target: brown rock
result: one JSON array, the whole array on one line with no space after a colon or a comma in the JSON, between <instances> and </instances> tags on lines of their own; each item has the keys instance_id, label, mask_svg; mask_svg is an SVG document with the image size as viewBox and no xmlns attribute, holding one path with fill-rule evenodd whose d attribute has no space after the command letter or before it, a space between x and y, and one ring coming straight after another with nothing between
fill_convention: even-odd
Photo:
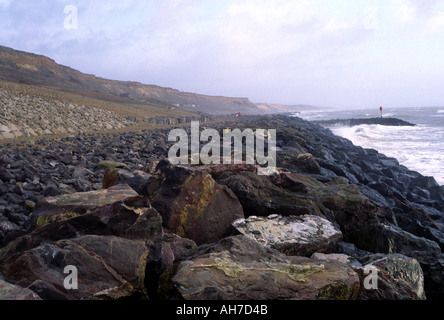
<instances>
[{"instance_id":1,"label":"brown rock","mask_svg":"<svg viewBox=\"0 0 444 320\"><path fill-rule=\"evenodd\" d=\"M107 189L111 187L119 180L119 176L118 171L116 168L111 168L113 169L106 169L106 173L105 171L102 187L103 189Z\"/></svg>"},{"instance_id":2,"label":"brown rock","mask_svg":"<svg viewBox=\"0 0 444 320\"><path fill-rule=\"evenodd\" d=\"M317 163L312 154L308 153L304 153L306 154L299 154L289 161L289 163L296 167L303 173L305 173L320 174L321 170L320 165Z\"/></svg>"},{"instance_id":3,"label":"brown rock","mask_svg":"<svg viewBox=\"0 0 444 320\"><path fill-rule=\"evenodd\" d=\"M266 246L279 250L287 255L302 256L309 256L316 252L321 252L326 253L335 252L339 247L339 243L342 239L342 233L332 223L325 219L317 216L308 215L283 217L278 215L274 215L266 217L250 217L246 219L238 219L232 225L237 231L257 241Z\"/></svg>"},{"instance_id":4,"label":"brown rock","mask_svg":"<svg viewBox=\"0 0 444 320\"><path fill-rule=\"evenodd\" d=\"M219 177L218 182L229 187L238 198L242 205L246 216L268 216L273 214L277 214L285 216L292 215L315 215L324 217L323 213L317 203L312 198L306 194L292 192L284 189L272 183L268 177L256 174L252 172L245 171L237 174L225 173Z\"/></svg>"},{"instance_id":5,"label":"brown rock","mask_svg":"<svg viewBox=\"0 0 444 320\"><path fill-rule=\"evenodd\" d=\"M270 179L274 184L292 192L307 193L312 190L315 190L324 186L322 183L306 175L302 174L292 173L278 168L278 174L270 176Z\"/></svg>"},{"instance_id":6,"label":"brown rock","mask_svg":"<svg viewBox=\"0 0 444 320\"><path fill-rule=\"evenodd\" d=\"M393 278L387 271L375 267L374 271L377 278L376 277L371 281L366 278L372 275L372 270L365 267L356 266L352 265L353 270L359 275L360 283L360 289L356 299L361 300L420 300L411 285L407 282L403 280ZM371 287L375 285L374 289Z\"/></svg>"},{"instance_id":7,"label":"brown rock","mask_svg":"<svg viewBox=\"0 0 444 320\"><path fill-rule=\"evenodd\" d=\"M230 189L215 182L209 173L200 170L172 165L167 161L161 161L157 167L154 178L148 187L147 193L152 205L162 216L166 228L182 237L191 239L199 245L219 240L232 222L237 219L244 217L242 207L239 201Z\"/></svg>"},{"instance_id":8,"label":"brown rock","mask_svg":"<svg viewBox=\"0 0 444 320\"><path fill-rule=\"evenodd\" d=\"M195 257L180 264L177 273L173 278L173 282L181 297L187 300L266 300L281 299L285 300L294 299L304 300L327 299L355 299L359 289L359 277L351 268L343 264L331 262L323 262L301 257L287 257L274 250L264 250L258 243L254 244L247 238L239 236L231 240L232 246L223 251L209 252ZM216 248L221 245L215 243Z\"/></svg>"},{"instance_id":9,"label":"brown rock","mask_svg":"<svg viewBox=\"0 0 444 320\"><path fill-rule=\"evenodd\" d=\"M113 236L95 236L91 235L67 240L62 240L49 244L45 244L17 255L12 256L0 265L0 271L8 282L25 286L37 293L43 299L62 299L75 300L86 299L90 300L103 299L118 299L134 295L145 295L144 281L146 264L149 251L143 243ZM64 272L67 265L76 267L78 272L78 289L65 289L64 281L67 276Z\"/></svg>"},{"instance_id":10,"label":"brown rock","mask_svg":"<svg viewBox=\"0 0 444 320\"><path fill-rule=\"evenodd\" d=\"M39 246L43 243L73 238L85 235L114 235L134 240L139 240L151 246L160 241L162 234L162 220L158 212L153 208L151 208L146 198L140 196L133 197L107 205L105 205L89 213L82 215L76 215L58 222L50 223L36 229L31 232L16 239L0 250L0 262L13 255Z\"/></svg>"},{"instance_id":11,"label":"brown rock","mask_svg":"<svg viewBox=\"0 0 444 320\"><path fill-rule=\"evenodd\" d=\"M0 300L41 300L41 299L37 294L30 290L19 286L8 283L2 280L0 280Z\"/></svg>"},{"instance_id":12,"label":"brown rock","mask_svg":"<svg viewBox=\"0 0 444 320\"><path fill-rule=\"evenodd\" d=\"M125 184L121 184L110 188L101 190L78 193L61 195L60 196L44 198L38 201L32 214L31 220L34 226L40 226L53 221L54 215L63 218L63 215L78 215L90 212L105 205L124 200L128 198L138 196L138 194L132 188Z\"/></svg>"}]
</instances>

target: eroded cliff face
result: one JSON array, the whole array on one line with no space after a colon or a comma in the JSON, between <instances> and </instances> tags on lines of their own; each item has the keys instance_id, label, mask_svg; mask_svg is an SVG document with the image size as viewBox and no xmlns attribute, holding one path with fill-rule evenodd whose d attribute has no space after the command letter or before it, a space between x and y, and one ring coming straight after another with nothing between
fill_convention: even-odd
<instances>
[{"instance_id":1,"label":"eroded cliff face","mask_svg":"<svg viewBox=\"0 0 444 320\"><path fill-rule=\"evenodd\" d=\"M15 50L7 47L0 46L0 79L4 80L59 88L94 96L102 94L111 96L115 98L126 99L156 103L165 107L172 106L195 112L197 111L216 114L243 113L261 113L264 112L246 98L211 96L179 91L179 90L152 85L148 85L137 82L119 81L100 78L90 74L86 74L66 66L60 65L48 57Z\"/></svg>"}]
</instances>

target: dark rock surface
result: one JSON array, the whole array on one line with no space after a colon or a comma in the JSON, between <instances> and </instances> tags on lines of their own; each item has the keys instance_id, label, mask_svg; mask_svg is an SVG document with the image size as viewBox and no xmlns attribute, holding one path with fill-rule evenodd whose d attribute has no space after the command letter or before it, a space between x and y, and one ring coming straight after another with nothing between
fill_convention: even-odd
<instances>
[{"instance_id":1,"label":"dark rock surface","mask_svg":"<svg viewBox=\"0 0 444 320\"><path fill-rule=\"evenodd\" d=\"M388 126L414 126L416 125L403 120L395 118L386 118L380 117L378 118L367 118L357 119L353 118L349 119L336 119L330 120L312 121L314 123L327 126L336 125L355 126L363 124L370 125L374 125L376 124Z\"/></svg>"},{"instance_id":2,"label":"dark rock surface","mask_svg":"<svg viewBox=\"0 0 444 320\"><path fill-rule=\"evenodd\" d=\"M145 270L149 249L142 243L114 236L99 236L92 235L69 239L61 240L51 243L46 243L34 248L9 257L0 264L0 272L11 282L27 288L33 291L43 299L58 300L71 299L116 299L138 294L144 294L145 290L144 284ZM66 290L63 284L66 276L63 271L67 265L75 266L80 272L78 290Z\"/></svg>"},{"instance_id":3,"label":"dark rock surface","mask_svg":"<svg viewBox=\"0 0 444 320\"><path fill-rule=\"evenodd\" d=\"M205 127L222 131L225 127L277 129L277 171L271 176L258 176L256 164L174 166L166 160L171 142L167 141L168 129L91 136L79 135L61 139L36 141L28 146L11 143L0 145L0 277L11 294L7 296L53 299L183 298L188 299L419 299L442 299L444 295L444 213L444 189L431 177L425 177L375 150L356 147L348 140L333 135L330 130L300 119L282 116L247 116L225 123L206 123ZM263 245L252 237L232 234L231 224L238 218L263 219L272 214L299 221L305 214L326 220L343 235L333 240L334 245L313 250L346 254L349 262L317 260L299 256L312 254L293 251L288 255ZM63 287L63 267L71 263L91 271L84 275L83 291L66 291ZM374 262L374 253L391 262L390 266L377 263L380 286L376 292L364 287L366 276L361 264ZM416 281L403 281L394 270L403 270ZM395 253L408 257L394 261L389 256ZM416 258L423 276L412 262ZM421 280L424 284L424 295L420 294Z\"/></svg>"},{"instance_id":4,"label":"dark rock surface","mask_svg":"<svg viewBox=\"0 0 444 320\"><path fill-rule=\"evenodd\" d=\"M191 168L174 166L168 160L161 160L157 166L154 173L147 186L146 191L147 197L162 216L165 227L180 236L191 239L198 244L202 244L216 241L222 237L226 230L234 220L245 217L241 204L232 191L225 186L218 184L207 172Z\"/></svg>"},{"instance_id":5,"label":"dark rock surface","mask_svg":"<svg viewBox=\"0 0 444 320\"><path fill-rule=\"evenodd\" d=\"M359 289L359 277L349 266L328 262L322 262L302 257L287 257L278 252L271 249L267 250L258 243L243 236L238 236L232 239L224 239L224 245L214 244L214 249L180 263L173 281L180 297L189 300L257 300L290 299L310 300L321 299L352 299L357 293ZM225 247L223 251L219 251L221 247Z\"/></svg>"},{"instance_id":6,"label":"dark rock surface","mask_svg":"<svg viewBox=\"0 0 444 320\"><path fill-rule=\"evenodd\" d=\"M295 216L289 216L285 217L277 215L273 215L266 217L250 217L246 219L239 219L232 223L233 229L239 233L251 238L268 247L273 248L290 256L309 256L316 252L337 252L340 243L342 239L342 233L329 221L320 217L311 215Z\"/></svg>"}]
</instances>

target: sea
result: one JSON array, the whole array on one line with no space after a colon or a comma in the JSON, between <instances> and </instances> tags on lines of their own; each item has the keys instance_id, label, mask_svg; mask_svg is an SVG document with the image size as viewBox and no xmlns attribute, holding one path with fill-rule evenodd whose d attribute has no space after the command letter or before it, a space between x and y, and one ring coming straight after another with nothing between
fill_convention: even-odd
<instances>
[{"instance_id":1,"label":"sea","mask_svg":"<svg viewBox=\"0 0 444 320\"><path fill-rule=\"evenodd\" d=\"M334 134L348 139L358 146L375 149L387 156L396 158L400 163L410 169L418 172L425 176L432 176L440 185L444 185L444 107L411 107L407 108L384 108L382 116L387 118L392 117L407 121L417 125L413 127L406 126L360 125L351 127L341 126L333 126L329 127ZM373 109L330 111L304 111L293 115L309 121L356 118L369 118L380 117L380 111L378 107Z\"/></svg>"}]
</instances>

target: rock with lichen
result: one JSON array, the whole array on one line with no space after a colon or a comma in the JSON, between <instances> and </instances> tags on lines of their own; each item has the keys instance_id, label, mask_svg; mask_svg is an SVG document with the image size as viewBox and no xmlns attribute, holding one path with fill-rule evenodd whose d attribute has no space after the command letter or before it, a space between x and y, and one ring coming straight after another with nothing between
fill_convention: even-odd
<instances>
[{"instance_id":1,"label":"rock with lichen","mask_svg":"<svg viewBox=\"0 0 444 320\"><path fill-rule=\"evenodd\" d=\"M267 249L257 242L247 237L240 235L222 240L224 244L214 243L214 251L208 247L206 252L180 263L176 273L172 280L179 296L187 300L266 300L281 299L320 300L329 299L333 300L354 299L359 289L359 277L353 270L344 264L314 260L303 257L288 257L273 249Z\"/></svg>"},{"instance_id":2,"label":"rock with lichen","mask_svg":"<svg viewBox=\"0 0 444 320\"><path fill-rule=\"evenodd\" d=\"M285 217L277 215L271 215L267 217L259 217L251 216L246 219L239 219L232 223L232 227L237 231L259 242L264 245L278 250L288 255L309 256L315 252L331 253L337 251L342 237L342 232L329 221L320 217L311 215L293 216L289 216Z\"/></svg>"},{"instance_id":3,"label":"rock with lichen","mask_svg":"<svg viewBox=\"0 0 444 320\"><path fill-rule=\"evenodd\" d=\"M158 164L146 191L148 197L153 207L162 215L164 227L182 237L195 241L198 245L219 240L233 221L239 218L244 218L243 209L239 201L230 189L216 182L209 173L201 170L173 165L165 159Z\"/></svg>"}]
</instances>

